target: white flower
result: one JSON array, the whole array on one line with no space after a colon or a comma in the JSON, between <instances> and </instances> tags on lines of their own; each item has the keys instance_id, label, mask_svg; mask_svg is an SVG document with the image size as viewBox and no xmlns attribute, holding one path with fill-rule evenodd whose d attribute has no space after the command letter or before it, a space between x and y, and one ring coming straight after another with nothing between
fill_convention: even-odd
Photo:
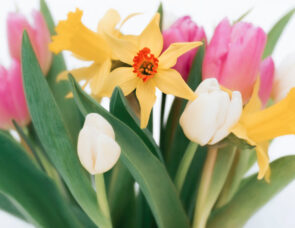
<instances>
[{"instance_id":1,"label":"white flower","mask_svg":"<svg viewBox=\"0 0 295 228\"><path fill-rule=\"evenodd\" d=\"M273 91L272 95L275 101L276 102L277 102L283 99L287 95L291 88L295 87L295 53L291 53L284 58L282 62L276 70L275 74L275 78L273 87Z\"/></svg>"},{"instance_id":2,"label":"white flower","mask_svg":"<svg viewBox=\"0 0 295 228\"><path fill-rule=\"evenodd\" d=\"M87 114L84 125L79 134L78 141L78 155L81 163L86 170L90 173L94 175L95 174L103 173L111 169L115 165L119 158L121 150L120 147L115 140L115 134L113 129L109 122L107 121L100 115L95 113Z\"/></svg>"},{"instance_id":3,"label":"white flower","mask_svg":"<svg viewBox=\"0 0 295 228\"><path fill-rule=\"evenodd\" d=\"M214 144L220 141L230 133L230 129L238 122L242 112L242 98L240 92L234 91L231 95L221 89L216 79L214 77L203 81L199 86L195 92L197 96L196 99L188 103L180 119L180 124L186 136L192 141L201 145L210 144Z\"/></svg>"}]
</instances>

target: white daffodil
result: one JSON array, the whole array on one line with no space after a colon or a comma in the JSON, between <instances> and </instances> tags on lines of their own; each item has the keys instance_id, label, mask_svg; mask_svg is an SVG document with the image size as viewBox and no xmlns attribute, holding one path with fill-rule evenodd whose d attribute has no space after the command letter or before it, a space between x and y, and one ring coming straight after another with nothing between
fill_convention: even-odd
<instances>
[{"instance_id":1,"label":"white daffodil","mask_svg":"<svg viewBox=\"0 0 295 228\"><path fill-rule=\"evenodd\" d=\"M78 141L78 155L81 163L86 170L90 173L94 175L95 174L103 173L111 169L115 165L118 160L120 156L121 151L120 147L115 140L115 134L113 129L109 122L107 121L100 115L95 113L87 114L84 125L79 134Z\"/></svg>"},{"instance_id":2,"label":"white daffodil","mask_svg":"<svg viewBox=\"0 0 295 228\"><path fill-rule=\"evenodd\" d=\"M188 103L180 119L180 124L186 136L192 141L201 145L210 144L214 144L220 141L230 133L230 129L238 122L242 112L242 98L240 92L234 91L231 93L223 90L219 85L215 78L211 78L203 81L199 86L195 92L198 98Z\"/></svg>"}]
</instances>

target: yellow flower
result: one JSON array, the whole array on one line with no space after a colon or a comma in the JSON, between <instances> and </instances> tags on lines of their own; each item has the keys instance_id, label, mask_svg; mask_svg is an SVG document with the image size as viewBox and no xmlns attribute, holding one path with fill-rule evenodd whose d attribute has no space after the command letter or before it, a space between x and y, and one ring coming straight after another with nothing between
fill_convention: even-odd
<instances>
[{"instance_id":1,"label":"yellow flower","mask_svg":"<svg viewBox=\"0 0 295 228\"><path fill-rule=\"evenodd\" d=\"M259 82L257 82L254 89L252 96L249 102L245 107L243 111L242 115L238 123L231 131L238 137L246 140L250 145L256 146L256 150L258 163L260 170L258 175L258 179L262 179L264 176L267 181L269 181L270 174L269 161L267 150L268 150L268 141L276 137L289 134L295 134L295 87L290 91L287 97L278 103L268 108L261 110L261 103L258 94Z\"/></svg>"},{"instance_id":2,"label":"yellow flower","mask_svg":"<svg viewBox=\"0 0 295 228\"><path fill-rule=\"evenodd\" d=\"M113 70L107 78L101 93L104 96L110 96L116 86L120 87L125 95L129 94L134 90L136 90L136 94L141 108L141 128L145 128L148 122L151 110L156 100L155 91L156 87L166 94L170 94L187 99L194 99L195 95L182 78L180 74L175 69L169 69L176 64L177 58L186 52L201 45L203 42L179 43L174 43L165 51L161 54L163 47L163 38L159 26L160 15L156 14L149 24L139 36L134 37L127 39L120 39L117 37L111 35L107 35L110 44L115 55L123 62L130 65L130 67L121 67Z\"/></svg>"},{"instance_id":3,"label":"yellow flower","mask_svg":"<svg viewBox=\"0 0 295 228\"><path fill-rule=\"evenodd\" d=\"M67 79L67 75L69 72L79 81L85 80L86 81L83 87L90 84L92 95L96 98L100 98L99 93L104 83L105 78L107 77L111 69L111 60L116 58L113 54L109 45L105 38L105 34L108 33L122 38L122 35L116 27L119 23L121 19L117 11L110 9L99 22L97 32L92 31L82 24L81 20L83 12L77 8L75 12L70 12L66 20L59 22L56 28L57 35L52 37L53 41L50 45L50 50L57 54L62 51L65 50L71 51L77 58L87 61L91 61L93 63L88 67L84 67L64 72L57 79ZM137 14L133 14L128 17L119 25L122 26L128 19Z\"/></svg>"}]
</instances>

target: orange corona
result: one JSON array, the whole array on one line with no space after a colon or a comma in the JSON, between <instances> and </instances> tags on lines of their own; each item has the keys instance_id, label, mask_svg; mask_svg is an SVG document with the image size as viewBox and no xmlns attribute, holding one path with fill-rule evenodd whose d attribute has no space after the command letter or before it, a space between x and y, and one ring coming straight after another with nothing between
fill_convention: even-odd
<instances>
[{"instance_id":1,"label":"orange corona","mask_svg":"<svg viewBox=\"0 0 295 228\"><path fill-rule=\"evenodd\" d=\"M158 64L159 60L152 54L149 48L145 47L146 48L141 49L133 59L133 68L134 68L133 72L136 73L137 77L141 78L144 82L153 77L157 72Z\"/></svg>"}]
</instances>

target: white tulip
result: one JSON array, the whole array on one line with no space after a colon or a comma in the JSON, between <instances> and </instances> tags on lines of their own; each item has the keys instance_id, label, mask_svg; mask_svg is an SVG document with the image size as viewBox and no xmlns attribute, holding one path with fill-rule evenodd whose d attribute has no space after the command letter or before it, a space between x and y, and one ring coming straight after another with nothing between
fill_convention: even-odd
<instances>
[{"instance_id":1,"label":"white tulip","mask_svg":"<svg viewBox=\"0 0 295 228\"><path fill-rule=\"evenodd\" d=\"M273 87L273 91L272 95L276 103L277 102L281 100L287 95L291 88L295 87L295 53L291 53L293 54L289 54L286 58L284 58L282 62L276 70L275 73L275 78Z\"/></svg>"},{"instance_id":2,"label":"white tulip","mask_svg":"<svg viewBox=\"0 0 295 228\"><path fill-rule=\"evenodd\" d=\"M216 79L214 77L203 81L199 86L195 92L197 96L196 99L188 103L180 119L180 124L187 138L201 145L214 144L220 141L230 133L230 129L238 122L242 112L242 98L240 92L236 91L232 92L231 96L226 92L221 89Z\"/></svg>"},{"instance_id":3,"label":"white tulip","mask_svg":"<svg viewBox=\"0 0 295 228\"><path fill-rule=\"evenodd\" d=\"M78 141L78 155L81 163L86 170L90 173L94 175L95 174L103 173L111 169L115 165L118 160L120 156L121 151L120 147L115 140L115 134L113 129L111 125L100 115L95 113L87 114L84 125L79 134Z\"/></svg>"}]
</instances>

